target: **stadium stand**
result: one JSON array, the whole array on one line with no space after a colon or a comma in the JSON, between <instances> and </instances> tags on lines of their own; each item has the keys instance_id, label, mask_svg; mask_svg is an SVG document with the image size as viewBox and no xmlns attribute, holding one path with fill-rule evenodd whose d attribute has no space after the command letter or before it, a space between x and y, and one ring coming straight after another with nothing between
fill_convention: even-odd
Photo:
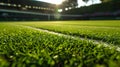
<instances>
[{"instance_id":1,"label":"stadium stand","mask_svg":"<svg viewBox=\"0 0 120 67\"><path fill-rule=\"evenodd\" d=\"M55 13L54 10L55 12L56 5L54 4L47 3L38 1L28 0L0 0L0 20L7 20L5 21L10 20L39 20L37 19L42 20L46 20L46 17L48 19L49 14L51 14Z\"/></svg>"},{"instance_id":2,"label":"stadium stand","mask_svg":"<svg viewBox=\"0 0 120 67\"><path fill-rule=\"evenodd\" d=\"M62 14L66 14L77 15L82 15L81 20L82 18L91 19L120 19L120 1L116 1L114 2L110 2L99 4L95 4L90 6L86 6L78 8L72 9L62 12Z\"/></svg>"},{"instance_id":3,"label":"stadium stand","mask_svg":"<svg viewBox=\"0 0 120 67\"><path fill-rule=\"evenodd\" d=\"M55 4L51 4L43 2L30 0L0 0L0 17L1 17L0 19L1 21L4 20L8 21L13 20L17 20L15 21L22 20L59 20L57 19L62 20L77 19L77 17L82 16L80 15L61 15L58 13L57 13L56 9L59 8L57 9L61 9L61 7L56 6ZM63 7L62 5L62 10L63 9L66 7L72 6L68 4L68 5ZM70 3L68 2L70 1L66 2L64 3ZM74 1L74 4L76 1L78 0ZM73 0L69 0L71 1ZM76 4L75 6L77 6Z\"/></svg>"},{"instance_id":4,"label":"stadium stand","mask_svg":"<svg viewBox=\"0 0 120 67\"><path fill-rule=\"evenodd\" d=\"M51 4L43 2L30 0L0 0L0 8L5 9L10 9L24 11L28 11L39 12L46 13L50 13L54 12L55 4Z\"/></svg>"},{"instance_id":5,"label":"stadium stand","mask_svg":"<svg viewBox=\"0 0 120 67\"><path fill-rule=\"evenodd\" d=\"M63 4L66 3L63 7L63 5L60 5L59 7L54 4L47 3L38 1L28 0L0 0L0 21L14 21L23 20L21 21L28 20L81 20L98 19L120 19L120 6L119 8L120 1L116 2L110 2L101 4L97 4L89 6L79 7L81 8L76 8L77 4L76 2L77 0L74 1L74 6L69 5L70 2L69 1L67 2L63 2ZM58 14L57 9L63 9L63 12L59 13ZM65 8L68 8L68 10L65 10ZM74 0L69 0L72 1ZM67 6L65 5L68 4Z\"/></svg>"}]
</instances>

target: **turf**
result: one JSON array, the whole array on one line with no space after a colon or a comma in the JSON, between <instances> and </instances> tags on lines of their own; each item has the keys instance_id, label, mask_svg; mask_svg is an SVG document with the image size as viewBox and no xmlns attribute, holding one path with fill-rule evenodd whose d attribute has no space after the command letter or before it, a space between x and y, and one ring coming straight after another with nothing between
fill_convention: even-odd
<instances>
[{"instance_id":1,"label":"turf","mask_svg":"<svg viewBox=\"0 0 120 67\"><path fill-rule=\"evenodd\" d=\"M92 39L96 40L100 40L108 43L114 44L119 46L120 42L120 21L118 20L113 20L109 21L64 21L48 22L36 22L24 23L20 23L20 24L34 27L48 30L61 33L65 34L72 35L80 37Z\"/></svg>"},{"instance_id":2,"label":"turf","mask_svg":"<svg viewBox=\"0 0 120 67\"><path fill-rule=\"evenodd\" d=\"M0 23L0 67L102 67L120 67L120 52L116 51L116 49L102 46L102 44L95 44L87 40L89 38L97 40L101 40L107 42L112 43L115 45L119 45L120 41L120 30L119 32L120 25L120 21L50 21L52 22L44 21L32 21L28 22L6 22ZM43 32L28 28L24 27L25 26L30 26L36 28L46 29L52 31L74 36L81 37L85 37L86 39L86 40L82 40L78 39L67 38L63 36L59 36L48 33Z\"/></svg>"}]
</instances>

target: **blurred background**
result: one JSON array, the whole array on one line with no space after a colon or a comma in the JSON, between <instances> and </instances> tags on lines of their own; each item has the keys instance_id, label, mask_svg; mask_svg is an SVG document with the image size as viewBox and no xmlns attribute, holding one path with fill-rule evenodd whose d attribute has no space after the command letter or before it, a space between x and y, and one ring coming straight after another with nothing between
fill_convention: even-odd
<instances>
[{"instance_id":1,"label":"blurred background","mask_svg":"<svg viewBox=\"0 0 120 67\"><path fill-rule=\"evenodd\" d=\"M120 0L0 0L0 21L28 21L26 20L31 21L33 21L38 20L36 21L43 20L47 21L56 20L119 20L120 18Z\"/></svg>"}]
</instances>

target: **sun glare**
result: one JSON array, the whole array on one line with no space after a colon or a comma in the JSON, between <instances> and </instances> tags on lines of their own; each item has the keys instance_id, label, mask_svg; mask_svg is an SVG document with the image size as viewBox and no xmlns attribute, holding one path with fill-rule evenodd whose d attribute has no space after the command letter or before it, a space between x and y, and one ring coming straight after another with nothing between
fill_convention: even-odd
<instances>
[{"instance_id":1,"label":"sun glare","mask_svg":"<svg viewBox=\"0 0 120 67\"><path fill-rule=\"evenodd\" d=\"M36 0L38 1L42 1L55 4L57 5L61 4L64 0Z\"/></svg>"},{"instance_id":2,"label":"sun glare","mask_svg":"<svg viewBox=\"0 0 120 67\"><path fill-rule=\"evenodd\" d=\"M54 2L53 3L58 5L62 3L64 1L60 0L54 0Z\"/></svg>"}]
</instances>

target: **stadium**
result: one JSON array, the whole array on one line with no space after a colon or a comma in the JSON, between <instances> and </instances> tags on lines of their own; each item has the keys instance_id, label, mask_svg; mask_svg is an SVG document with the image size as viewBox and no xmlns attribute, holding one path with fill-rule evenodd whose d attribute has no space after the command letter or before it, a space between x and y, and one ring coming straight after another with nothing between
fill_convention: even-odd
<instances>
[{"instance_id":1,"label":"stadium","mask_svg":"<svg viewBox=\"0 0 120 67\"><path fill-rule=\"evenodd\" d=\"M120 1L118 0L0 0L0 67L120 67L120 14Z\"/></svg>"},{"instance_id":2,"label":"stadium","mask_svg":"<svg viewBox=\"0 0 120 67\"><path fill-rule=\"evenodd\" d=\"M92 6L86 7L76 8L78 4L77 5L77 0L76 1L74 0L73 2L73 0L69 2L70 1L66 2L63 2L63 4L59 5L52 4L44 2L31 0L26 0L22 1L16 0L1 0L0 3L0 18L1 16L0 20L9 20L7 21L12 20L10 21L15 20L59 20L57 19L62 20L79 20L84 19L82 20L87 19L87 20L92 19L119 19L120 13L119 6L120 2L119 1L115 2L106 3L100 4L90 5ZM59 13L58 10L59 10L62 9L63 11ZM60 17L58 18L56 18L57 14L59 16L60 14ZM113 6L114 4L114 7L109 7L112 6ZM68 5L63 5L66 4ZM108 9L105 9L106 8Z\"/></svg>"}]
</instances>

